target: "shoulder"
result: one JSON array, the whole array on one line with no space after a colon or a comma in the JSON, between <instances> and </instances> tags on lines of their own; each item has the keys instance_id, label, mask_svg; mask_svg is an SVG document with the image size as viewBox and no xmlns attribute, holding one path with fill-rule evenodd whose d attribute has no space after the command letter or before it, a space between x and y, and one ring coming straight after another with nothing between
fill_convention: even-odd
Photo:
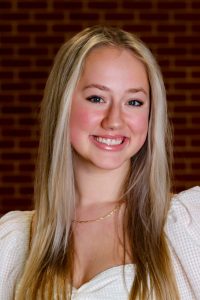
<instances>
[{"instance_id":1,"label":"shoulder","mask_svg":"<svg viewBox=\"0 0 200 300\"><path fill-rule=\"evenodd\" d=\"M200 277L199 273L200 265L200 187L194 187L175 195L172 199L171 208L170 208L165 230L171 253L180 293L182 297L181 299L200 299L200 288L199 283Z\"/></svg>"},{"instance_id":2,"label":"shoulder","mask_svg":"<svg viewBox=\"0 0 200 300\"><path fill-rule=\"evenodd\" d=\"M171 207L169 211L166 227L166 232L170 240L173 240L178 237L182 239L187 237L188 243L192 243L200 245L200 221L199 223L200 217L200 187L194 187L190 189L182 192L174 196L172 199Z\"/></svg>"},{"instance_id":3,"label":"shoulder","mask_svg":"<svg viewBox=\"0 0 200 300\"><path fill-rule=\"evenodd\" d=\"M12 295L15 283L16 283L24 265L27 253L29 248L30 234L31 223L34 212L32 211L24 211L26 212L19 211L9 212L0 219L0 276L0 299L12 299Z\"/></svg>"},{"instance_id":4,"label":"shoulder","mask_svg":"<svg viewBox=\"0 0 200 300\"><path fill-rule=\"evenodd\" d=\"M2 246L7 243L10 242L19 242L18 237L22 238L23 241L27 240L27 242L28 242L30 231L30 227L32 219L34 212L32 211L14 211L8 213L2 217L1 216L0 223L0 250L2 250Z\"/></svg>"},{"instance_id":5,"label":"shoulder","mask_svg":"<svg viewBox=\"0 0 200 300\"><path fill-rule=\"evenodd\" d=\"M175 226L175 227L179 225L189 228L193 231L197 230L198 232L200 229L199 225L200 211L200 187L197 186L182 192L173 196L167 222L167 227L168 229Z\"/></svg>"}]
</instances>

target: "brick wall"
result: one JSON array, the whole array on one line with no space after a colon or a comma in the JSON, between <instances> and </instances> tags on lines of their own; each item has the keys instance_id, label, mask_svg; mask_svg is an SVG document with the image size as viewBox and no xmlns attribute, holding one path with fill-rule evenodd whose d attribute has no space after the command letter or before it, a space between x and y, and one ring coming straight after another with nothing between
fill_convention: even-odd
<instances>
[{"instance_id":1,"label":"brick wall","mask_svg":"<svg viewBox=\"0 0 200 300\"><path fill-rule=\"evenodd\" d=\"M92 0L67 0L37 0L33 1L9 0L1 0L0 7L1 48L0 53L1 57L0 82L1 91L0 110L1 115L0 122L0 213L15 209L30 209L32 204L34 167L38 143L38 122L37 117L44 86L54 55L61 44L78 31L88 26L100 23L108 25L119 26L129 31L137 33L149 46L158 59L164 75L167 91L170 114L174 125L175 147L175 161L174 165L175 185L177 191L199 184L200 176L200 78L200 2L195 0L158 1L132 0Z\"/></svg>"}]
</instances>

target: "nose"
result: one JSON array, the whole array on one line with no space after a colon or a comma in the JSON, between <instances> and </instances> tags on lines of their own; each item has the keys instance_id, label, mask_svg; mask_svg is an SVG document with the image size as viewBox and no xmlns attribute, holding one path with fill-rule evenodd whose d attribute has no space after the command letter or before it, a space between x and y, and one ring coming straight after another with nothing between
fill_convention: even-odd
<instances>
[{"instance_id":1,"label":"nose","mask_svg":"<svg viewBox=\"0 0 200 300\"><path fill-rule=\"evenodd\" d=\"M114 130L121 129L123 126L124 122L123 113L121 109L118 105L114 104L112 104L108 109L106 112L104 117L102 121L102 127L107 130Z\"/></svg>"}]
</instances>

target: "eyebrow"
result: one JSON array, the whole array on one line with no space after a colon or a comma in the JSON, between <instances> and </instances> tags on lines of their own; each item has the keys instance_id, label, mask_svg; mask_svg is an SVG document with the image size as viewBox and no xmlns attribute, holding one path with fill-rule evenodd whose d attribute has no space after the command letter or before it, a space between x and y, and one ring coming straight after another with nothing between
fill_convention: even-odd
<instances>
[{"instance_id":1,"label":"eyebrow","mask_svg":"<svg viewBox=\"0 0 200 300\"><path fill-rule=\"evenodd\" d=\"M91 88L96 88L103 91L112 91L109 88L103 85L97 84L91 84L86 86L82 89L85 90ZM137 87L139 88L131 88L126 91L126 92L133 93L143 92L146 96L147 94L147 92L141 87Z\"/></svg>"}]
</instances>

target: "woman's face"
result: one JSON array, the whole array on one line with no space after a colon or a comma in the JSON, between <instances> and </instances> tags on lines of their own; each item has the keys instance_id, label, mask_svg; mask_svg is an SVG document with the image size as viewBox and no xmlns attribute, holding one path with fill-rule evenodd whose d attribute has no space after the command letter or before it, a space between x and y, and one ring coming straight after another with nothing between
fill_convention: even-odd
<instances>
[{"instance_id":1,"label":"woman's face","mask_svg":"<svg viewBox=\"0 0 200 300\"><path fill-rule=\"evenodd\" d=\"M130 164L130 158L140 150L146 139L148 130L148 122L150 102L148 77L144 65L138 60L130 50L108 47L107 46L92 50L86 59L82 75L74 92L72 102L70 122L71 139L71 143L76 153L75 157L76 163L107 170L127 168Z\"/></svg>"}]
</instances>

